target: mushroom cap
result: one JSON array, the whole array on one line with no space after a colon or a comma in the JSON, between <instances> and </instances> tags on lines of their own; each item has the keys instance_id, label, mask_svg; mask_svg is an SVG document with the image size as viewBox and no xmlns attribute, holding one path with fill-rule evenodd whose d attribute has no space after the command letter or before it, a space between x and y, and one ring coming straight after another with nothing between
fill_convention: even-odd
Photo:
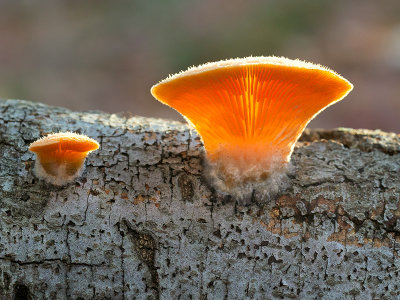
<instances>
[{"instance_id":1,"label":"mushroom cap","mask_svg":"<svg viewBox=\"0 0 400 300\"><path fill-rule=\"evenodd\" d=\"M289 161L295 143L308 123L322 110L345 97L353 87L351 83L333 71L322 66L298 60L293 60L282 57L248 57L208 63L171 76L152 87L151 94L161 102L177 110L194 126L202 138L210 162L222 162L222 168L237 168L240 172L253 171L256 164L261 164L264 169L272 168L272 165L281 165Z\"/></svg>"},{"instance_id":2,"label":"mushroom cap","mask_svg":"<svg viewBox=\"0 0 400 300\"><path fill-rule=\"evenodd\" d=\"M38 160L35 166L35 172L37 176L47 181L56 185L62 185L71 181L80 174L86 157L88 153L99 148L98 142L84 135L68 132L61 132L48 135L34 142L30 145L29 150L36 153Z\"/></svg>"},{"instance_id":3,"label":"mushroom cap","mask_svg":"<svg viewBox=\"0 0 400 300\"><path fill-rule=\"evenodd\" d=\"M30 152L40 153L38 152L62 151L82 152L86 153L95 150L99 148L98 142L84 135L79 134L70 132L62 132L58 133L50 134L32 143L29 148Z\"/></svg>"}]
</instances>

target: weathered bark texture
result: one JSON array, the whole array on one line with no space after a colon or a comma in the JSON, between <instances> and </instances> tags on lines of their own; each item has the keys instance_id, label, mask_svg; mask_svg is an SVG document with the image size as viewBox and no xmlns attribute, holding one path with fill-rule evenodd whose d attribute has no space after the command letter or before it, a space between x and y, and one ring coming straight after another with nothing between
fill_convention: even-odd
<instances>
[{"instance_id":1,"label":"weathered bark texture","mask_svg":"<svg viewBox=\"0 0 400 300\"><path fill-rule=\"evenodd\" d=\"M29 102L8 100L0 102L0 299L39 299L264 299L287 298L314 299L400 299L400 136L377 131L341 129L333 131L306 131L292 155L293 168L287 189L266 203L242 206L210 189L202 176L203 149L199 138L182 123L144 118L128 118L96 112L79 113ZM85 172L75 183L61 188L48 185L33 176L34 155L27 150L30 143L44 134L67 130L84 133L100 142L102 148L90 155Z\"/></svg>"}]
</instances>

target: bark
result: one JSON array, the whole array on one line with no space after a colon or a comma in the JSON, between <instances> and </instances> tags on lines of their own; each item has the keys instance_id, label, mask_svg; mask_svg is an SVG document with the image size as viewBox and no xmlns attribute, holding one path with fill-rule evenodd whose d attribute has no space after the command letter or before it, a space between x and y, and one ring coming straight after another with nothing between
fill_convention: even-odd
<instances>
[{"instance_id":1,"label":"bark","mask_svg":"<svg viewBox=\"0 0 400 300\"><path fill-rule=\"evenodd\" d=\"M81 113L24 101L0 101L0 299L277 299L284 298L317 299L400 299L400 135L377 131L342 129L329 131L313 130L305 132L292 155L292 168L285 188L264 203L256 203L261 194L255 191L251 205L242 206L229 196L212 189L203 176L203 149L199 137L185 125L177 122L136 117L130 118L93 111ZM34 155L27 150L30 143L44 134L67 130L84 133L100 142L102 148L89 156L83 176L65 187L50 186L33 176Z\"/></svg>"}]
</instances>

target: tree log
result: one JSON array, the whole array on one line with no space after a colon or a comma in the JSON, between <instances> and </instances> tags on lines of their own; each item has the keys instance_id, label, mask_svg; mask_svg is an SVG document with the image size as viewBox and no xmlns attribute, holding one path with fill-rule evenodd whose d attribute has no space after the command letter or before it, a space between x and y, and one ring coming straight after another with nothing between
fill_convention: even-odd
<instances>
[{"instance_id":1,"label":"tree log","mask_svg":"<svg viewBox=\"0 0 400 300\"><path fill-rule=\"evenodd\" d=\"M126 117L94 111L81 113L24 101L0 100L0 299L276 299L289 298L312 299L400 299L400 135L378 131L345 129L329 130L307 130L297 144L292 157L292 167L284 189L264 203L259 202L260 193L254 193L252 202L245 207L228 195L217 192L204 177L204 151L199 137L183 123L139 117ZM85 134L99 141L101 148L88 157L84 174L73 183L63 187L52 186L34 177L33 171L35 156L27 150L30 143L48 133L68 130Z\"/></svg>"}]
</instances>

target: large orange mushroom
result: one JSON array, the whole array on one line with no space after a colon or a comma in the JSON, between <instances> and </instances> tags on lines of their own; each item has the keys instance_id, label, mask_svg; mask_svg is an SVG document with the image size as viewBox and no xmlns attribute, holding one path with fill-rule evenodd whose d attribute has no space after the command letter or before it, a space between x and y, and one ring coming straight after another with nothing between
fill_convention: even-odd
<instances>
[{"instance_id":1,"label":"large orange mushroom","mask_svg":"<svg viewBox=\"0 0 400 300\"><path fill-rule=\"evenodd\" d=\"M293 60L282 57L248 57L208 63L171 76L152 87L151 94L161 102L175 109L184 116L200 135L204 144L207 158L220 178L225 182L226 186L233 186L240 182L257 181L267 178L273 172L282 171L289 160L296 142L308 123L322 110L345 97L353 88L351 83L333 71L322 66L298 60Z\"/></svg>"},{"instance_id":2,"label":"large orange mushroom","mask_svg":"<svg viewBox=\"0 0 400 300\"><path fill-rule=\"evenodd\" d=\"M29 148L30 151L36 153L37 159L34 169L36 176L52 184L61 186L71 182L82 173L85 159L89 153L99 148L98 142L84 135L70 132L61 132L59 133L50 134L32 143Z\"/></svg>"}]
</instances>

